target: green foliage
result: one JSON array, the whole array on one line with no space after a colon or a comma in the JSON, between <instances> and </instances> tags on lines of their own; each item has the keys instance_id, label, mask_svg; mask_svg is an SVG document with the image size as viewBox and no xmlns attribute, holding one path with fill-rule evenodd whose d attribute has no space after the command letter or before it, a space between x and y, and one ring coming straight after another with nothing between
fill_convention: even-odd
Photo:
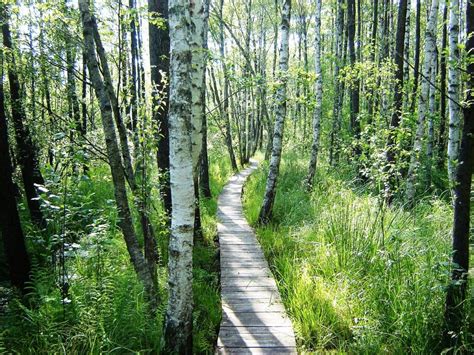
<instances>
[{"instance_id":1,"label":"green foliage","mask_svg":"<svg viewBox=\"0 0 474 355\"><path fill-rule=\"evenodd\" d=\"M256 230L276 277L283 300L293 322L301 350L318 352L333 349L350 353L430 353L439 351L443 325L445 290L449 277L451 209L447 202L434 198L420 202L417 208L408 213L400 207L386 208L380 201L352 182L350 173L341 169L327 171L325 166L319 168L313 193L308 196L302 183L306 172L306 160L297 152L289 152L284 156L274 209L274 224ZM248 219L255 225L264 189L267 169L266 165L249 180L245 190L245 208ZM472 332L464 331L464 351L472 351Z\"/></svg>"},{"instance_id":2,"label":"green foliage","mask_svg":"<svg viewBox=\"0 0 474 355\"><path fill-rule=\"evenodd\" d=\"M52 171L47 173L45 186L40 187L43 210L48 220L48 231L39 232L29 225L28 243L31 254L36 256L34 260L34 272L31 288L32 307L28 308L9 294L3 294L4 289L0 288L0 349L23 354L34 353L89 353L96 354L106 352L128 353L132 352L155 353L161 349L163 324L167 294L167 276L166 261L167 235L159 205L149 214L157 230L158 243L164 259L158 268L158 281L162 302L155 317L150 317L144 297L144 291L129 261L128 253L120 231L116 228L117 218L108 166L103 165L90 165L87 177L78 180L61 178ZM216 198L232 172L228 160L216 149L211 155L211 187L214 198L202 201L201 206L203 229L203 238L196 241L194 252L194 353L213 353L221 317L218 253L216 245ZM65 252L65 269L69 290L66 299L60 293L62 266L57 263L52 273L51 265L55 256L58 261L63 241ZM150 198L158 201L155 190ZM38 255L48 262L38 262ZM8 298L7 307L2 304Z\"/></svg>"}]
</instances>

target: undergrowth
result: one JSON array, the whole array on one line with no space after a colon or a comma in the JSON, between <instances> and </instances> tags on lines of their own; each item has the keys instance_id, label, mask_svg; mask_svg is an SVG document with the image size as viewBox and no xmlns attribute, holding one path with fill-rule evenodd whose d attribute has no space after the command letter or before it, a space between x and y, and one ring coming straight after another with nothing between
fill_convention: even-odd
<instances>
[{"instance_id":1,"label":"undergrowth","mask_svg":"<svg viewBox=\"0 0 474 355\"><path fill-rule=\"evenodd\" d=\"M32 307L26 307L18 300L5 294L6 288L0 288L0 301L10 297L7 307L0 307L0 352L25 354L36 353L157 353L163 346L162 333L167 294L167 228L159 203L152 203L150 217L156 229L161 260L158 269L158 280L161 302L155 317L150 316L144 298L144 291L131 265L123 238L116 226L117 217L108 167L101 165L91 166L87 177L74 181L69 180L67 200L63 201L64 181L50 181L48 194L44 196L53 207L48 213L48 231L39 234L25 223L30 254L41 256L33 258L34 273L31 288ZM213 198L201 202L203 236L196 241L194 251L194 314L193 335L194 353L213 353L221 317L218 252L215 242L216 236L216 197L232 173L227 159L216 150L210 155L210 173ZM55 234L66 226L65 270L59 263L53 271L50 266L53 257L45 245L52 246L62 240ZM68 294L65 300L57 283L63 271L67 273ZM136 217L136 230L139 225ZM153 201L159 201L155 195Z\"/></svg>"},{"instance_id":2,"label":"undergrowth","mask_svg":"<svg viewBox=\"0 0 474 355\"><path fill-rule=\"evenodd\" d=\"M300 351L364 353L385 353L400 354L409 353L430 354L442 351L440 343L443 330L443 318L445 299L445 288L449 280L451 209L445 201L434 198L421 201L413 211L408 212L401 206L387 208L365 188L355 184L347 172L318 167L313 193L308 194L303 185L308 161L296 151L284 154L282 162L272 224L257 229L257 234L274 273L285 305L293 322ZM246 214L251 224L255 225L261 204L268 170L267 163L262 166L246 184L244 200ZM463 341L459 352L472 352L474 348L473 330L466 328L461 335Z\"/></svg>"}]
</instances>

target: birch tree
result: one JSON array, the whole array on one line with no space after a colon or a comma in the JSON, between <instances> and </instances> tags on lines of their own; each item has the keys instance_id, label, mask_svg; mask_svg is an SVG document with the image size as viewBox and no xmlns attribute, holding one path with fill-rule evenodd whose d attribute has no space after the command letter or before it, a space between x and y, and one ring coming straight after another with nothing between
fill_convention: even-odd
<instances>
[{"instance_id":1,"label":"birch tree","mask_svg":"<svg viewBox=\"0 0 474 355\"><path fill-rule=\"evenodd\" d=\"M466 23L468 36L466 42L467 64L467 77L466 104L463 108L463 130L459 156L459 162L456 167L456 184L454 190L454 214L452 238L452 263L453 267L452 274L452 281L449 285L447 295L445 316L447 327L445 334L446 346L452 347L457 345L461 338L461 331L465 316L466 295L469 289L468 284L470 238L471 196L472 177L474 169L474 65L473 59L474 43L474 4L469 1L466 6Z\"/></svg>"},{"instance_id":2,"label":"birch tree","mask_svg":"<svg viewBox=\"0 0 474 355\"><path fill-rule=\"evenodd\" d=\"M429 100L431 71L435 70L436 62L436 37L439 0L433 0L431 6L425 36L424 58L422 72L421 90L418 107L418 114L417 127L415 135L408 173L408 177L406 187L406 198L409 204L413 203L416 191L416 184L418 171L420 163L422 147L424 139L425 127L425 120L428 113L429 115Z\"/></svg>"},{"instance_id":3,"label":"birch tree","mask_svg":"<svg viewBox=\"0 0 474 355\"><path fill-rule=\"evenodd\" d=\"M122 163L122 159L115 131L114 121L112 109L108 94L103 80L101 76L94 46L94 21L90 11L90 0L79 0L79 7L81 14L84 42L84 53L86 57L90 79L100 105L101 119L105 137L107 156L111 171L114 188L114 193L117 206L119 220L118 224L123 234L132 263L137 274L144 285L147 296L153 313L156 308L156 290L153 276L141 251L135 231L128 200L124 170Z\"/></svg>"},{"instance_id":4,"label":"birch tree","mask_svg":"<svg viewBox=\"0 0 474 355\"><path fill-rule=\"evenodd\" d=\"M167 350L173 353L190 354L192 350L192 312L193 308L192 271L192 255L195 211L194 206L194 194L192 140L192 90L191 79L192 53L190 43L190 30L191 24L189 2L182 0L169 0L170 56L170 96L169 119L170 147L170 175L172 202L171 231L169 246L169 259L168 263L169 279L169 295L165 323L165 337Z\"/></svg>"},{"instance_id":5,"label":"birch tree","mask_svg":"<svg viewBox=\"0 0 474 355\"><path fill-rule=\"evenodd\" d=\"M320 124L322 113L322 81L321 58L321 0L316 0L315 3L315 56L314 54L316 79L315 84L315 106L313 114L313 140L311 148L311 155L306 183L309 191L312 189L317 163L319 149L320 129Z\"/></svg>"},{"instance_id":6,"label":"birch tree","mask_svg":"<svg viewBox=\"0 0 474 355\"><path fill-rule=\"evenodd\" d=\"M281 158L283 138L284 124L286 116L287 104L287 80L289 49L289 35L291 7L291 0L285 0L283 4L282 13L282 19L280 27L279 72L279 81L276 96L276 115L273 133L273 144L269 170L263 202L260 211L258 221L262 224L267 224L271 217L273 205L275 199L277 182Z\"/></svg>"},{"instance_id":7,"label":"birch tree","mask_svg":"<svg viewBox=\"0 0 474 355\"><path fill-rule=\"evenodd\" d=\"M458 43L459 31L459 0L450 0L449 3L449 46L448 69L448 97L449 121L447 154L448 158L448 176L452 185L455 177L456 162L458 158L459 145L460 141L460 123L461 109L459 106L459 100L460 76L458 67L460 62L460 55Z\"/></svg>"}]
</instances>

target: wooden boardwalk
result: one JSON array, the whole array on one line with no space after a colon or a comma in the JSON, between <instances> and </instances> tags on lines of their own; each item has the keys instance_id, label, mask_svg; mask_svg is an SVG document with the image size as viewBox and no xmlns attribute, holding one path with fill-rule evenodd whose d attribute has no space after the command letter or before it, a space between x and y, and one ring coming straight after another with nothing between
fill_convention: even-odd
<instances>
[{"instance_id":1,"label":"wooden boardwalk","mask_svg":"<svg viewBox=\"0 0 474 355\"><path fill-rule=\"evenodd\" d=\"M260 246L252 229L248 224L243 214L241 195L245 180L257 167L257 162L252 161L250 167L232 177L221 193L218 202L218 231L220 246L222 301L223 314L218 339L217 354L297 354L293 328L290 320L287 316L278 291L276 284Z\"/></svg>"}]
</instances>

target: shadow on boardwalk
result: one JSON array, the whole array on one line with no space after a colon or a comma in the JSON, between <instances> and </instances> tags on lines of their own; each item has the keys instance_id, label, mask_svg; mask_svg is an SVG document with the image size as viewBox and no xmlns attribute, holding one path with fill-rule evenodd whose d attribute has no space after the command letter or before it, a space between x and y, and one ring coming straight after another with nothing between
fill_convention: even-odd
<instances>
[{"instance_id":1,"label":"shadow on boardwalk","mask_svg":"<svg viewBox=\"0 0 474 355\"><path fill-rule=\"evenodd\" d=\"M222 299L223 317L221 322L216 353L221 354L297 354L293 328L290 320L287 316L275 282L253 230L248 224L243 214L241 199L243 185L248 176L257 168L258 163L252 159L249 167L231 178L218 199L218 231L220 247Z\"/></svg>"}]
</instances>

